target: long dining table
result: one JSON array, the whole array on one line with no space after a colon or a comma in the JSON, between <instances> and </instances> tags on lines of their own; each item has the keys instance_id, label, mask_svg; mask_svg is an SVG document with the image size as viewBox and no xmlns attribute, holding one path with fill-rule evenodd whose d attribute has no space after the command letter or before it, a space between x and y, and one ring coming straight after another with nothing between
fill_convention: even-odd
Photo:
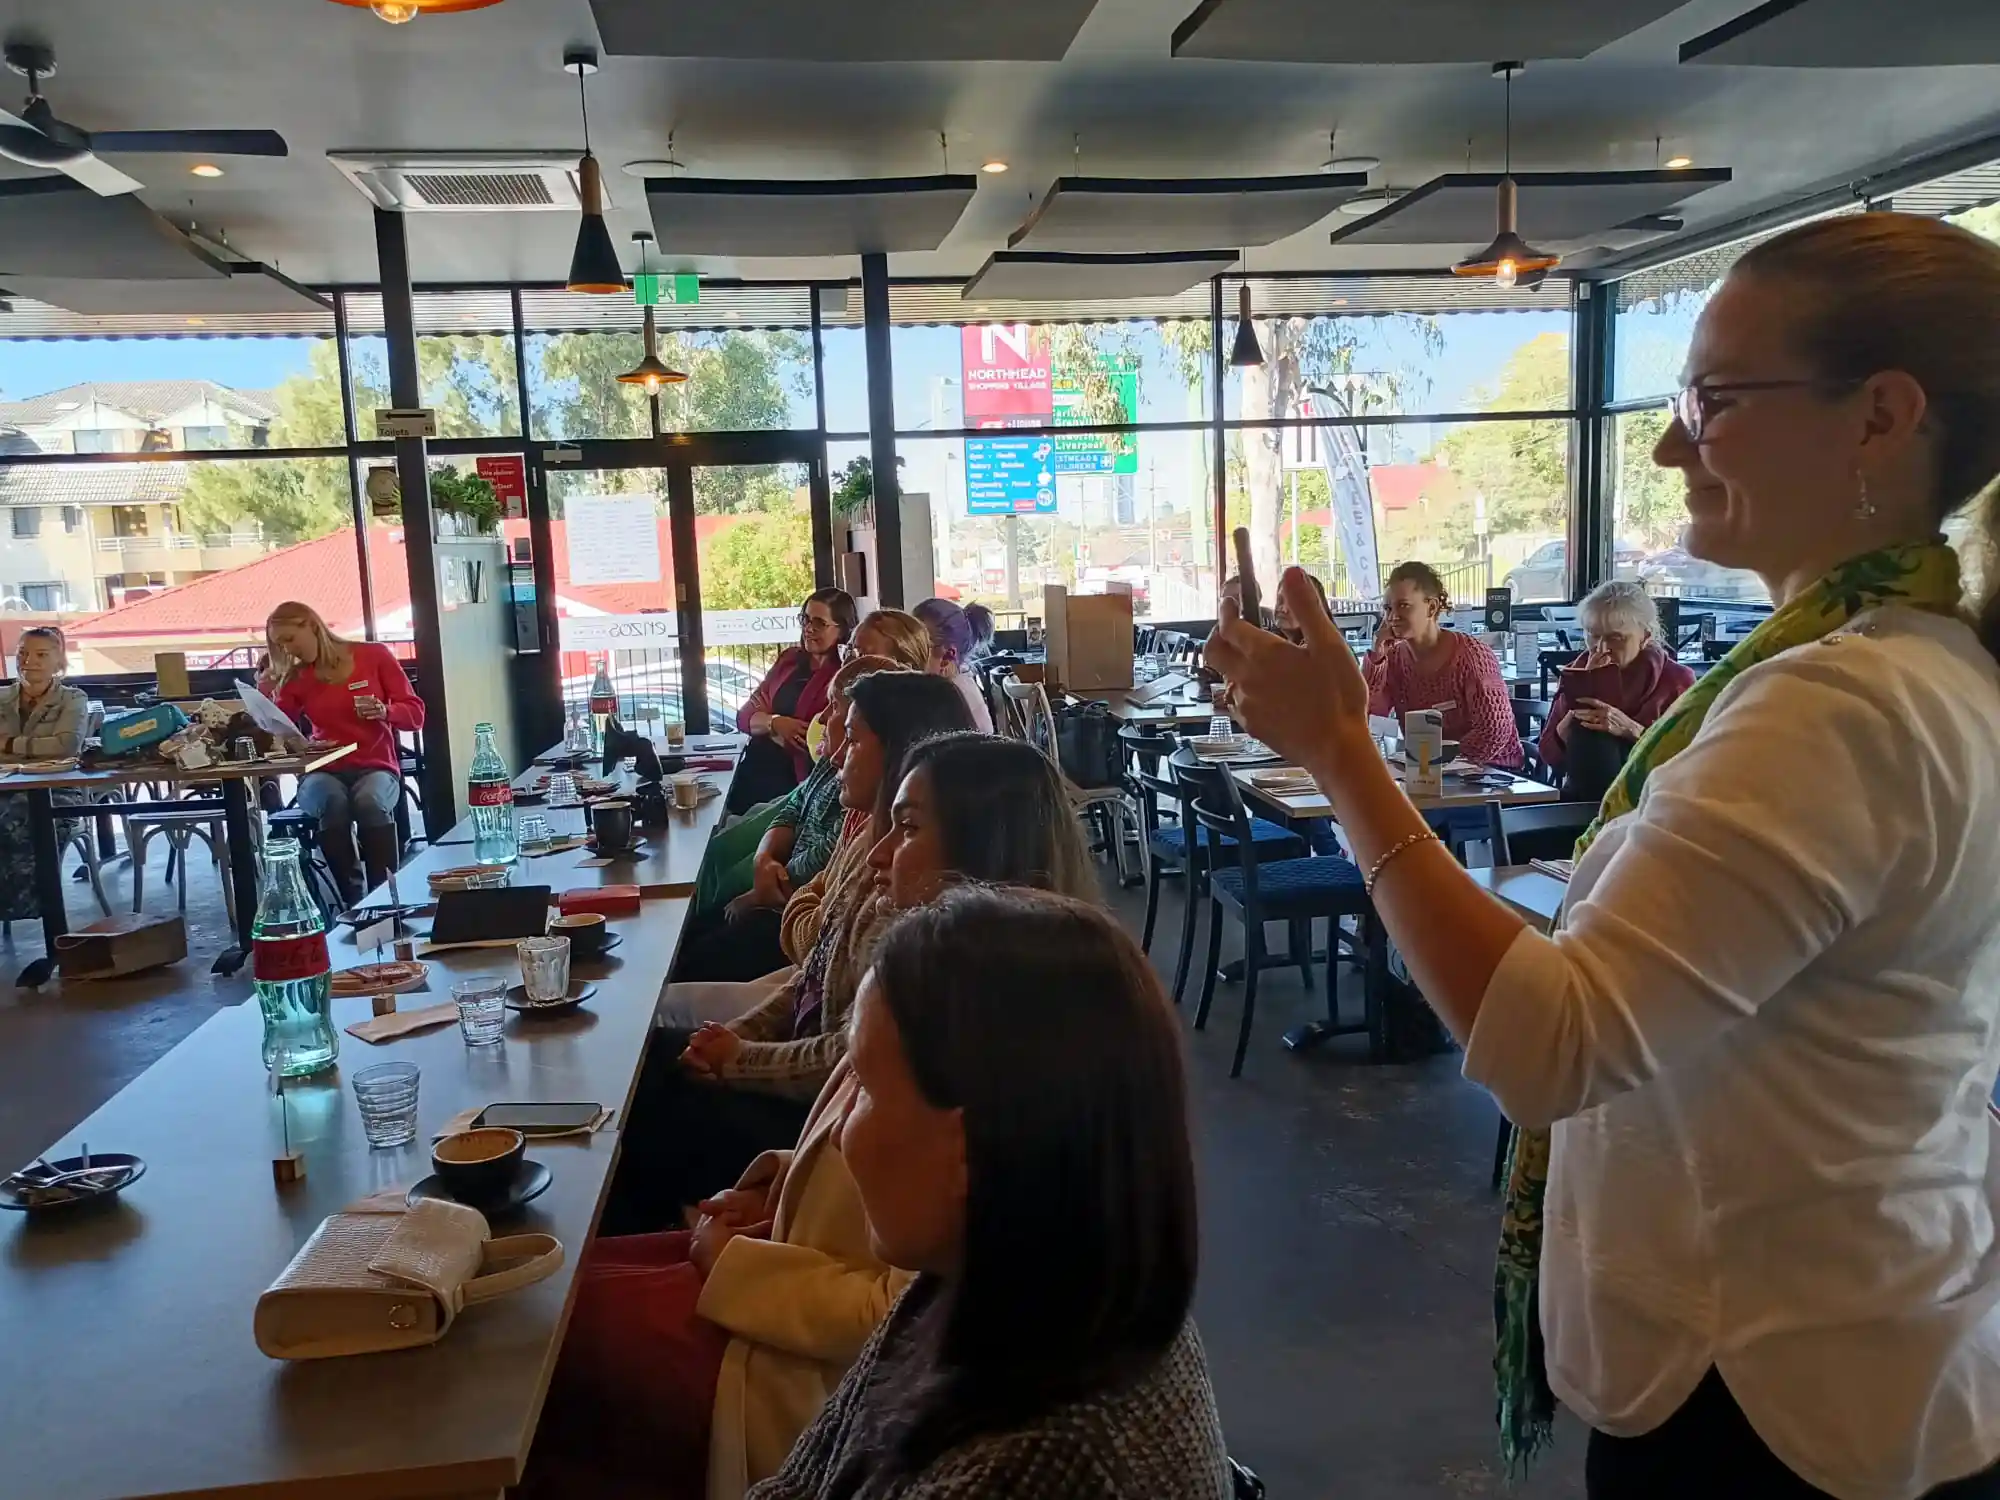
<instances>
[{"instance_id":1,"label":"long dining table","mask_svg":"<svg viewBox=\"0 0 2000 1500\"><path fill-rule=\"evenodd\" d=\"M370 998L333 1001L341 1048L336 1068L273 1093L261 1056L261 1017L255 1002L224 1009L44 1153L134 1151L148 1170L114 1202L52 1215L0 1215L0 1440L7 1500L136 1500L140 1497L308 1497L312 1500L494 1499L521 1476L573 1300L576 1267L604 1204L629 1107L690 905L685 896L647 896L636 914L611 921L620 942L601 960L572 969L596 991L578 1011L539 1019L510 1012L500 1045L468 1048L455 1020L371 1046L343 1029L371 1016ZM464 1111L496 1102L596 1102L617 1112L591 1137L530 1143L530 1156L552 1169L548 1192L493 1227L495 1235L547 1232L565 1246L563 1269L535 1286L463 1312L440 1343L419 1350L292 1363L266 1358L251 1335L255 1301L326 1216L373 1194L399 1194L428 1173L431 1138ZM361 1066L408 1060L421 1068L416 1141L388 1150L368 1147L348 1081ZM424 988L394 997L399 1013L448 1002L454 977L516 969L511 950L478 949L431 954ZM372 959L343 927L329 938L335 969ZM289 1149L303 1159L304 1177L281 1186L272 1163ZM594 871L576 871L555 884L595 884ZM691 841L669 846L698 865ZM392 904L386 885L365 904Z\"/></svg>"}]
</instances>

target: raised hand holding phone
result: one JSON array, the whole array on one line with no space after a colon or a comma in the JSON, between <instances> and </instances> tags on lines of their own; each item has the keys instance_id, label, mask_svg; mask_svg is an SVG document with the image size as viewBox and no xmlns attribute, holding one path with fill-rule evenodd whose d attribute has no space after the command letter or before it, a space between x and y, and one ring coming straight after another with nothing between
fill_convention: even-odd
<instances>
[{"instance_id":1,"label":"raised hand holding phone","mask_svg":"<svg viewBox=\"0 0 2000 1500\"><path fill-rule=\"evenodd\" d=\"M1241 618L1255 626L1261 626L1263 622L1260 594L1255 573L1250 534L1246 527L1234 528L1232 537L1236 559L1241 603Z\"/></svg>"}]
</instances>

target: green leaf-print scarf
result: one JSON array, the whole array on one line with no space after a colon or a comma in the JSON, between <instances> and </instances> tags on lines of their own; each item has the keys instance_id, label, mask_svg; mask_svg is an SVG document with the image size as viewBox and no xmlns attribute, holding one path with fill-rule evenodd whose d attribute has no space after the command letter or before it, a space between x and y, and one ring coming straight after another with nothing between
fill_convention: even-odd
<instances>
[{"instance_id":1,"label":"green leaf-print scarf","mask_svg":"<svg viewBox=\"0 0 2000 1500\"><path fill-rule=\"evenodd\" d=\"M1652 771L1693 742L1715 698L1745 669L1832 634L1867 609L1890 602L1945 614L1958 610L1962 590L1956 555L1940 541L1901 545L1868 553L1842 564L1774 612L1705 674L1641 736L1575 849L1579 858L1607 823L1634 810ZM1538 1279L1542 1244L1542 1212L1550 1160L1550 1133L1514 1130L1508 1184L1495 1277L1496 1374L1501 1451L1511 1473L1518 1474L1551 1437L1555 1400L1548 1383L1539 1322Z\"/></svg>"}]
</instances>

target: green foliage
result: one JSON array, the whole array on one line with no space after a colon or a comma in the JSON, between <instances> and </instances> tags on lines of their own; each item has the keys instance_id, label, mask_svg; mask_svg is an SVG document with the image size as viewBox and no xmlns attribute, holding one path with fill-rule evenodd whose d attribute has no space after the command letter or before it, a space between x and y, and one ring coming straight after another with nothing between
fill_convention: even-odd
<instances>
[{"instance_id":1,"label":"green foliage","mask_svg":"<svg viewBox=\"0 0 2000 1500\"><path fill-rule=\"evenodd\" d=\"M864 457L857 457L848 463L837 476L838 482L830 497L831 508L836 515L851 518L860 514L873 500L875 492L871 460ZM896 460L898 470L904 467L906 461L900 456Z\"/></svg>"},{"instance_id":2,"label":"green foliage","mask_svg":"<svg viewBox=\"0 0 2000 1500\"><path fill-rule=\"evenodd\" d=\"M1568 517L1570 423L1560 420L1469 424L1448 435L1439 446L1438 457L1463 479L1468 495L1484 497L1488 534L1563 532ZM1481 410L1559 409L1569 406L1570 366L1567 334L1551 332L1539 335L1513 353L1492 391L1479 393Z\"/></svg>"},{"instance_id":3,"label":"green foliage","mask_svg":"<svg viewBox=\"0 0 2000 1500\"><path fill-rule=\"evenodd\" d=\"M1615 497L1618 539L1655 549L1674 545L1686 520L1685 483L1677 471L1660 468L1651 457L1670 420L1664 408L1625 413L1612 420L1611 437L1615 447Z\"/></svg>"},{"instance_id":4,"label":"green foliage","mask_svg":"<svg viewBox=\"0 0 2000 1500\"><path fill-rule=\"evenodd\" d=\"M716 609L769 608L802 600L814 587L810 513L802 507L746 515L711 537L701 560L701 586L703 607Z\"/></svg>"},{"instance_id":5,"label":"green foliage","mask_svg":"<svg viewBox=\"0 0 2000 1500\"><path fill-rule=\"evenodd\" d=\"M482 529L492 529L500 521L500 506L496 491L491 482L475 473L464 472L448 464L433 464L429 471L429 489L431 506L436 513L461 515Z\"/></svg>"},{"instance_id":6,"label":"green foliage","mask_svg":"<svg viewBox=\"0 0 2000 1500\"><path fill-rule=\"evenodd\" d=\"M194 533L226 532L256 526L277 546L309 540L352 523L351 491L344 464L337 460L270 460L262 461L191 463L179 507L183 526ZM337 353L331 339L313 344L305 372L288 377L272 391L276 411L268 441L274 447L341 445L345 441ZM248 432L233 432L234 446L251 447Z\"/></svg>"}]
</instances>

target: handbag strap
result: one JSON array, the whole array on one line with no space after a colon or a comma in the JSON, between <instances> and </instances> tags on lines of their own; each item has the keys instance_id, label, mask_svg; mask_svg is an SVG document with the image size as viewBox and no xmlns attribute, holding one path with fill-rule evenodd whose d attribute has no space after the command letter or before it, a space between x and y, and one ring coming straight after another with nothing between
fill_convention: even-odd
<instances>
[{"instance_id":1,"label":"handbag strap","mask_svg":"<svg viewBox=\"0 0 2000 1500\"><path fill-rule=\"evenodd\" d=\"M564 1261L564 1250L560 1241L546 1234L529 1234L488 1241L484 1248L484 1263L489 1264L519 1256L528 1257L520 1263L505 1270L474 1277L463 1284L458 1294L461 1307L497 1298L544 1280L560 1268Z\"/></svg>"}]
</instances>

